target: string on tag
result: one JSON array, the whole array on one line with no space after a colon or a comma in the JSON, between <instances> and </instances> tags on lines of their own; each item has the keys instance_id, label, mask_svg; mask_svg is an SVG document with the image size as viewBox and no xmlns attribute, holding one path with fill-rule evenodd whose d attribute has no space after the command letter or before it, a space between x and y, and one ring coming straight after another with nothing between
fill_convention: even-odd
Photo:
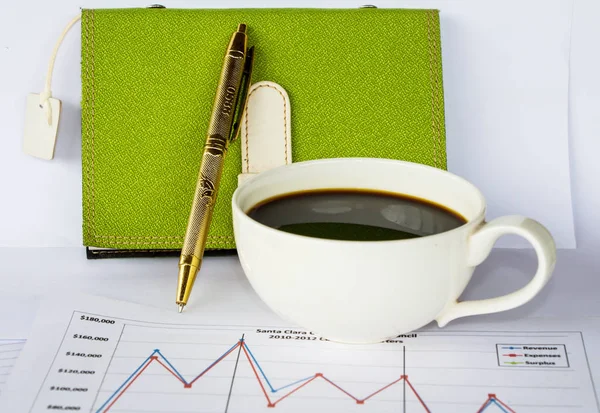
<instances>
[{"instance_id":1,"label":"string on tag","mask_svg":"<svg viewBox=\"0 0 600 413\"><path fill-rule=\"evenodd\" d=\"M49 63L46 77L44 90L40 95L40 107L44 109L48 125L52 125L52 108L49 100L52 96L51 87L52 78L55 61L60 47L66 35L73 25L81 19L81 14L79 14L71 20L64 29L54 47Z\"/></svg>"}]
</instances>

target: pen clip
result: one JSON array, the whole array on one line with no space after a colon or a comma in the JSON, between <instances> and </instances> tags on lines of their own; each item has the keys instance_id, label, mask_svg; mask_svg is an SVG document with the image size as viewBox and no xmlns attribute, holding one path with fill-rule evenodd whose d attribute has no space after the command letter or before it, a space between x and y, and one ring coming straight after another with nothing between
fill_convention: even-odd
<instances>
[{"instance_id":1,"label":"pen clip","mask_svg":"<svg viewBox=\"0 0 600 413\"><path fill-rule=\"evenodd\" d=\"M239 101L236 110L235 119L229 141L231 142L235 141L240 131L241 121L246 109L249 87L251 83L251 78L254 59L254 46L251 46L247 53L240 89Z\"/></svg>"}]
</instances>

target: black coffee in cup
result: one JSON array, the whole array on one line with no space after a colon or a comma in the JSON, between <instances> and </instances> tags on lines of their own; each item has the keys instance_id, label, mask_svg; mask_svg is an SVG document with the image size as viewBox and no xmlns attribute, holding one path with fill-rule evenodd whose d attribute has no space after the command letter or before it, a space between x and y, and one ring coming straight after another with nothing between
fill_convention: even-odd
<instances>
[{"instance_id":1,"label":"black coffee in cup","mask_svg":"<svg viewBox=\"0 0 600 413\"><path fill-rule=\"evenodd\" d=\"M376 241L408 239L436 234L452 230L466 223L466 219L459 214L441 205L425 200L405 195L371 190L345 189L322 189L289 193L268 199L256 205L247 212L250 217L265 225L282 231L310 237L340 240L361 241Z\"/></svg>"}]
</instances>

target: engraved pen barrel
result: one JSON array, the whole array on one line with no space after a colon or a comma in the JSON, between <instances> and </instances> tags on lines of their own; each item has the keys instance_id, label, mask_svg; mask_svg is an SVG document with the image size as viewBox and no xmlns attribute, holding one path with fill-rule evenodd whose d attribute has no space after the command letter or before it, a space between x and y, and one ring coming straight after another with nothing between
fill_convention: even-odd
<instances>
[{"instance_id":1,"label":"engraved pen barrel","mask_svg":"<svg viewBox=\"0 0 600 413\"><path fill-rule=\"evenodd\" d=\"M218 86L213 105L213 109L210 120L207 133L209 138L213 135L218 135L228 139L230 134L233 123L233 119L238 97L245 65L245 59L247 44L247 37L245 33L245 25L240 25L237 32L231 38L227 52L225 56Z\"/></svg>"},{"instance_id":2,"label":"engraved pen barrel","mask_svg":"<svg viewBox=\"0 0 600 413\"><path fill-rule=\"evenodd\" d=\"M220 182L222 173L225 154L229 143L229 138L233 124L233 119L244 69L247 39L244 25L240 25L237 32L232 36L224 60L211 115L193 202L181 255L193 255L201 259Z\"/></svg>"},{"instance_id":3,"label":"engraved pen barrel","mask_svg":"<svg viewBox=\"0 0 600 413\"><path fill-rule=\"evenodd\" d=\"M225 55L213 106L193 201L179 263L179 271L177 293L177 303L181 306L187 303L197 273L201 265L204 250L223 169L224 160L233 126L239 92L244 72L247 46L246 26L242 24L232 36Z\"/></svg>"}]
</instances>

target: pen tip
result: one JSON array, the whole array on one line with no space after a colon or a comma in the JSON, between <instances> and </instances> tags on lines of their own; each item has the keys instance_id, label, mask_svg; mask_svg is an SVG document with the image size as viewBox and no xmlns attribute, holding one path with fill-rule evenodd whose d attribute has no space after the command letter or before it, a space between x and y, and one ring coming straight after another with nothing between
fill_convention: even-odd
<instances>
[{"instance_id":1,"label":"pen tip","mask_svg":"<svg viewBox=\"0 0 600 413\"><path fill-rule=\"evenodd\" d=\"M178 312L181 313L182 313L185 306L185 304L179 304L178 307Z\"/></svg>"}]
</instances>

